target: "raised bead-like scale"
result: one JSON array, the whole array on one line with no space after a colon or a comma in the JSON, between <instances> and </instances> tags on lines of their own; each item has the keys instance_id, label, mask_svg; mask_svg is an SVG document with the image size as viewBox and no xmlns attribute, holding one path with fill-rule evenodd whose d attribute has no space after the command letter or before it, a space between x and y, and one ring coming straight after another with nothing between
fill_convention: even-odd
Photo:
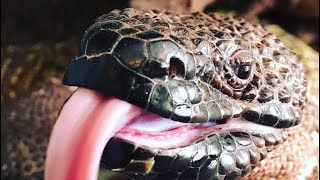
<instances>
[{"instance_id":1,"label":"raised bead-like scale","mask_svg":"<svg viewBox=\"0 0 320 180\"><path fill-rule=\"evenodd\" d=\"M247 133L234 131L235 132L213 134L194 144L185 147L169 150L156 150L158 149L149 150L142 148L138 148L131 144L120 139L112 138L108 143L103 154L101 162L104 168L111 169L117 172L121 172L133 178L142 179L162 178L166 176L170 179L183 179L188 176L193 179L236 179L247 174L253 168L262 160L266 157L267 149L275 144L270 143L271 140L269 135L263 136L253 136ZM264 143L256 146L254 138L260 138L265 140ZM117 156L112 152L115 148L117 151ZM278 136L282 138L282 134L276 134ZM139 173L139 178L136 177Z\"/></svg>"}]
</instances>

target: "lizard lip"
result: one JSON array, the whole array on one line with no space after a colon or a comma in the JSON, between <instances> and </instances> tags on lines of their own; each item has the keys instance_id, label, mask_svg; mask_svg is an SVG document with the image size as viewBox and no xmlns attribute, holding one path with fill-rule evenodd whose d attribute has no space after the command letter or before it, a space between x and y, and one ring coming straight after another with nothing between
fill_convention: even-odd
<instances>
[{"instance_id":1,"label":"lizard lip","mask_svg":"<svg viewBox=\"0 0 320 180\"><path fill-rule=\"evenodd\" d=\"M252 133L262 134L269 133L279 133L279 129L268 127L247 121L240 118L230 118L225 120L222 124L213 122L199 123L183 123L164 118L149 112L145 112L131 120L129 124L117 132L114 137L119 138L137 146L142 147L149 149L170 149L182 147L187 146L208 136L212 134L227 131L242 131Z\"/></svg>"}]
</instances>

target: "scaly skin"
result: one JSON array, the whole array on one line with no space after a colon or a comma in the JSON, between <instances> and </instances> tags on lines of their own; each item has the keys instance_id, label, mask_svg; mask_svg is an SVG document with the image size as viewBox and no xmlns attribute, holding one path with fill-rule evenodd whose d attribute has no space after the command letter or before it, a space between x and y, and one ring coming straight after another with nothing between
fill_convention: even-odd
<instances>
[{"instance_id":1,"label":"scaly skin","mask_svg":"<svg viewBox=\"0 0 320 180\"><path fill-rule=\"evenodd\" d=\"M21 77L16 80L10 80L12 82L23 82L23 78L26 77L27 81L34 81L36 77L42 76L22 76L25 74L42 74L47 81L43 80L41 84L43 88L33 91L31 96L34 101L30 102L30 94L25 92L21 93L26 95L21 97L16 101L9 105L2 109L2 128L1 133L7 136L1 138L7 141L6 146L2 144L2 157L8 157L6 162L2 160L2 179L6 173L10 173L11 177L16 177L20 176L29 177L36 174L43 169L42 163L44 159L44 153L45 145L48 140L49 133L53 123L63 102L69 95L71 91L61 85L58 79L61 72L53 70L51 75L46 72L39 73L39 66L34 66L35 63L24 63L11 66L12 72L7 70L10 63L7 57L2 57L1 71L4 78L2 82L8 82L10 78L15 77L14 73L19 74L20 69L27 69L27 71L21 73ZM283 179L295 179L299 176L308 174L300 173L308 169L313 169L318 163L316 155L317 147L314 142L314 138L318 131L318 127L317 123L318 115L315 110L316 105L311 102L307 106L306 112L300 125L295 127L289 136L287 142L273 152L246 178L253 179L264 177L268 179L272 177L276 178L283 177ZM30 150L36 144L44 144L41 146L35 146L40 150ZM37 127L44 127L44 131L33 131ZM13 114L30 114L30 116L17 116ZM43 117L44 114L52 114L48 117ZM24 68L29 64L31 68ZM37 132L36 136L30 132ZM24 127L27 131L21 131ZM9 54L8 57L16 55ZM13 89L20 89L17 86ZM3 154L5 152L11 152L7 154ZM30 91L30 88L24 91ZM26 54L22 56L28 57ZM8 51L6 49L1 51Z\"/></svg>"},{"instance_id":2,"label":"scaly skin","mask_svg":"<svg viewBox=\"0 0 320 180\"><path fill-rule=\"evenodd\" d=\"M36 44L30 47L11 45L1 49L1 105L2 103L1 113L1 179L29 179L33 177L41 177L44 166L46 148L52 127L57 117L59 111L65 100L69 97L71 93L70 89L62 85L60 80L67 62L74 50L71 43L58 43L51 46L46 46L42 44Z\"/></svg>"},{"instance_id":3,"label":"scaly skin","mask_svg":"<svg viewBox=\"0 0 320 180\"><path fill-rule=\"evenodd\" d=\"M290 49L296 53L304 66L309 84L308 85L308 101L302 122L299 126L295 127L292 134L289 137L287 141L274 151L254 170L248 176L242 179L256 179L259 177L264 177L258 179L319 179L319 120L319 76L317 75L319 72L319 54L300 40L289 34L277 26L273 25L267 25L266 29L271 32L276 34L285 44Z\"/></svg>"},{"instance_id":4,"label":"scaly skin","mask_svg":"<svg viewBox=\"0 0 320 180\"><path fill-rule=\"evenodd\" d=\"M290 127L299 124L306 101L306 91L307 85L302 67L294 53L290 52L277 37L264 30L261 25L221 14L216 13L208 15L202 13L184 14L175 14L169 11L141 11L133 9L126 9L113 11L100 17L85 33L80 45L80 50L67 67L64 78L64 84L90 88L120 99L163 117L186 123L204 123L208 121L219 123L207 129L200 129L201 138L178 147L155 147L142 143L130 136L135 130L121 131L115 140L109 141L101 161L107 169L114 169L136 179L165 178L184 179L188 177L195 179L237 179L248 174L267 154L287 138L281 132L291 131ZM243 128L239 123L249 121L264 125L260 132L259 127L248 124ZM112 153L123 150L124 154L119 155L121 160L112 157ZM269 131L266 126L276 127Z\"/></svg>"}]
</instances>

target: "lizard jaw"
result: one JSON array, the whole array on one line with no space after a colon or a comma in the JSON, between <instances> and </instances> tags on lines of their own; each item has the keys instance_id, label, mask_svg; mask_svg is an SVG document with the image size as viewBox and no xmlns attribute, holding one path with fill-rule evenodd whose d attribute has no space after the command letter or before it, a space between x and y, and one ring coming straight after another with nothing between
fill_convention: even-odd
<instances>
[{"instance_id":1,"label":"lizard jaw","mask_svg":"<svg viewBox=\"0 0 320 180\"><path fill-rule=\"evenodd\" d=\"M107 97L95 91L83 88L79 88L66 103L61 112L52 132L47 152L47 156L45 170L45 175L46 179L85 179L92 180L97 178L100 160L105 147L111 137L119 138L136 145L150 149L171 149L189 145L211 134L222 132L228 130L243 131L244 129L258 133L273 133L281 130L263 126L236 118L227 119L224 124L204 123L196 123L192 124L180 123L145 112L139 108L124 101L111 97ZM155 124L148 125L144 120L150 120L153 119ZM153 126L158 126L155 128L150 128ZM149 138L152 136L156 138Z\"/></svg>"}]
</instances>

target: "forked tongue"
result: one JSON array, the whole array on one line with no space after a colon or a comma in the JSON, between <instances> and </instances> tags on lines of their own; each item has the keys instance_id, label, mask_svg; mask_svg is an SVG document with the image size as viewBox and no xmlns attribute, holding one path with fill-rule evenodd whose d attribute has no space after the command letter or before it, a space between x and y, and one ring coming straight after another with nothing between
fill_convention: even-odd
<instances>
[{"instance_id":1,"label":"forked tongue","mask_svg":"<svg viewBox=\"0 0 320 180\"><path fill-rule=\"evenodd\" d=\"M48 147L45 169L45 180L78 180L82 179L87 180L96 180L97 178L99 167L99 162L105 146L109 140L117 132L128 124L130 120L142 113L140 109L128 103L112 97L106 97L95 91L82 88L78 88L66 103L61 111L56 123L53 129Z\"/></svg>"}]
</instances>

